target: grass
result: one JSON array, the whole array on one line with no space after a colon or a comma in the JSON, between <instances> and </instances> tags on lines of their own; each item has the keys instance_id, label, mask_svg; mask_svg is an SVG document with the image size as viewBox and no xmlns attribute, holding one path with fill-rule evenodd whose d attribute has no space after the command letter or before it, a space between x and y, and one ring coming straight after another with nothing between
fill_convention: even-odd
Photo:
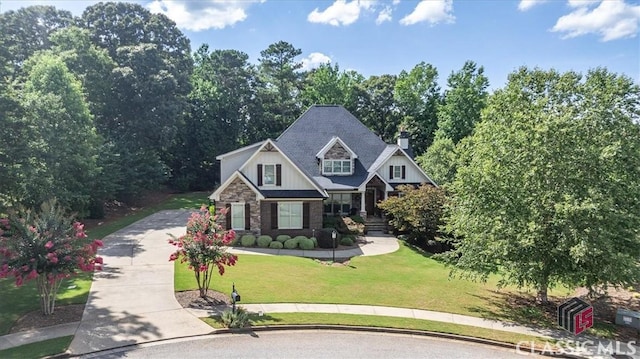
<instances>
[{"instance_id":1,"label":"grass","mask_svg":"<svg viewBox=\"0 0 640 359\"><path fill-rule=\"evenodd\" d=\"M0 280L0 335L7 334L14 322L26 313L41 309L34 280L27 282L22 286L17 288L13 279L9 278ZM207 193L201 192L173 195L166 201L159 204L142 209L124 217L109 222L86 231L90 238L102 238L143 218L160 210L190 208L197 208L204 203L208 203ZM83 274L65 281L62 285L58 297L57 305L78 304L86 304L91 284L91 274Z\"/></svg>"},{"instance_id":2,"label":"grass","mask_svg":"<svg viewBox=\"0 0 640 359\"><path fill-rule=\"evenodd\" d=\"M40 358L64 352L69 346L74 336L66 336L63 337L47 340L36 343L28 344L4 350L0 350L0 358L11 359L19 359Z\"/></svg>"},{"instance_id":3,"label":"grass","mask_svg":"<svg viewBox=\"0 0 640 359\"><path fill-rule=\"evenodd\" d=\"M265 303L284 302L357 304L415 308L478 316L482 316L479 307L491 313L499 310L500 293L496 291L496 279L490 279L486 284L450 278L448 269L438 262L414 251L403 244L398 251L387 255L353 258L347 266L325 266L311 259L285 256L263 256L241 255L236 266L227 268L223 277L213 278L212 289L229 294L233 282L241 295L243 303ZM176 263L175 280L175 291L196 289L196 283L192 273L184 264Z\"/></svg>"},{"instance_id":4,"label":"grass","mask_svg":"<svg viewBox=\"0 0 640 359\"><path fill-rule=\"evenodd\" d=\"M403 318L363 315L347 314L302 313L271 313L261 316L250 314L250 323L254 326L314 324L358 326L378 327L417 330L451 334L474 337L515 344L522 341L541 343L545 341L551 341L543 338L520 334L462 325L410 318ZM201 318L204 322L215 328L223 328L220 317Z\"/></svg>"}]
</instances>

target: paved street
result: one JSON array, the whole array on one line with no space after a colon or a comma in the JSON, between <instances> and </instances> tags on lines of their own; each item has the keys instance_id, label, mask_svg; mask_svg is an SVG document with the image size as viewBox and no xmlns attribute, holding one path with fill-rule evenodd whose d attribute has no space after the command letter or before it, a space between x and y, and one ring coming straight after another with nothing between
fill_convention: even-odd
<instances>
[{"instance_id":1,"label":"paved street","mask_svg":"<svg viewBox=\"0 0 640 359\"><path fill-rule=\"evenodd\" d=\"M464 342L406 335L325 331L288 331L286 332L261 332L250 334L236 334L204 337L198 339L176 340L155 345L146 345L125 351L111 351L85 356L81 358L207 358L271 358L278 359L289 358L322 359L349 358L356 359L419 358L442 359L461 358L476 359L493 358L491 359L534 358L538 356L525 356L517 354L514 349L505 349Z\"/></svg>"}]
</instances>

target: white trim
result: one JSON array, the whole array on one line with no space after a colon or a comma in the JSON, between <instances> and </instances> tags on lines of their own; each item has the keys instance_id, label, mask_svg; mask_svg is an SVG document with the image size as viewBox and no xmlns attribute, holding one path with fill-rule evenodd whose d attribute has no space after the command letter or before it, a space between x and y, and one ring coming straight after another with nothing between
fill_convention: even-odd
<instances>
[{"instance_id":1,"label":"white trim","mask_svg":"<svg viewBox=\"0 0 640 359\"><path fill-rule=\"evenodd\" d=\"M276 187L278 182L277 173L277 168L275 163L262 163L262 174L262 186L259 187ZM265 178L266 170L266 166L273 166L273 183L266 183Z\"/></svg>"},{"instance_id":2,"label":"white trim","mask_svg":"<svg viewBox=\"0 0 640 359\"><path fill-rule=\"evenodd\" d=\"M376 172L370 172L368 176L364 182L358 187L358 191L363 193L366 192L366 186L369 181L375 176L377 176L385 185L385 192L393 191L393 187L385 180L383 176L381 176Z\"/></svg>"},{"instance_id":3,"label":"white trim","mask_svg":"<svg viewBox=\"0 0 640 359\"><path fill-rule=\"evenodd\" d=\"M246 225L245 221L246 215L245 211L246 209L246 203L244 202L233 202L229 204L231 205L230 209L231 213L230 214L231 224L230 224L232 229L235 230L245 230ZM233 207L235 206L241 206L242 210L242 226L240 227L234 227L233 224Z\"/></svg>"},{"instance_id":4,"label":"white trim","mask_svg":"<svg viewBox=\"0 0 640 359\"><path fill-rule=\"evenodd\" d=\"M366 180L359 188L362 188L362 185L366 185L366 184L370 179L372 173L376 173L380 168L386 164L386 163L399 149L409 161L421 174L425 176L430 183L436 187L439 187L422 169L403 149L396 145L393 145L397 148L388 154L384 160L380 162L380 164L375 168L369 168L368 171L370 174ZM385 179L381 178L383 181Z\"/></svg>"},{"instance_id":5,"label":"white trim","mask_svg":"<svg viewBox=\"0 0 640 359\"><path fill-rule=\"evenodd\" d=\"M254 147L258 146L264 143L266 141L262 141L246 146L242 147L238 149L216 156L216 160L221 160L225 158L226 157L242 152Z\"/></svg>"},{"instance_id":6,"label":"white trim","mask_svg":"<svg viewBox=\"0 0 640 359\"><path fill-rule=\"evenodd\" d=\"M354 165L354 161L351 159L322 159L322 164L321 162L322 167L322 171L321 171L324 176L348 176L353 175ZM341 162L349 162L350 164L350 171L348 172L338 172L340 173L333 172L333 163L338 161L342 163L340 165L342 169L343 163ZM326 161L330 161L332 170L331 172L328 172L324 169L326 168L325 163Z\"/></svg>"},{"instance_id":7,"label":"white trim","mask_svg":"<svg viewBox=\"0 0 640 359\"><path fill-rule=\"evenodd\" d=\"M321 188L303 172L271 139L266 139L262 144L258 150L250 157L245 162L237 171L242 171L255 157L259 155L260 151L268 144L271 144L283 157L292 166L321 194L326 194L325 190Z\"/></svg>"},{"instance_id":8,"label":"white trim","mask_svg":"<svg viewBox=\"0 0 640 359\"><path fill-rule=\"evenodd\" d=\"M220 201L220 195L231 183L234 179L239 177L244 183L256 193L256 198L261 201L265 197L257 190L256 186L246 179L247 178L243 175L237 169L233 174L210 195L209 198L216 201Z\"/></svg>"},{"instance_id":9,"label":"white trim","mask_svg":"<svg viewBox=\"0 0 640 359\"><path fill-rule=\"evenodd\" d=\"M339 137L335 136L333 136L331 140L316 154L316 158L324 159L324 155L334 146L336 142L340 142L340 145L346 150L350 153L350 156L352 160L358 158L357 154L346 145Z\"/></svg>"}]
</instances>

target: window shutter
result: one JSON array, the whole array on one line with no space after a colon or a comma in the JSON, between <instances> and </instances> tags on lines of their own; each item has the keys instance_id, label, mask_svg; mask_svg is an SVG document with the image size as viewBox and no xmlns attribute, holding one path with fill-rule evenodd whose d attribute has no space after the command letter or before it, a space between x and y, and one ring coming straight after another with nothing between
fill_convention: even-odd
<instances>
[{"instance_id":1,"label":"window shutter","mask_svg":"<svg viewBox=\"0 0 640 359\"><path fill-rule=\"evenodd\" d=\"M276 164L276 186L281 186L282 184L281 176L282 172L281 168L281 164Z\"/></svg>"},{"instance_id":2,"label":"window shutter","mask_svg":"<svg viewBox=\"0 0 640 359\"><path fill-rule=\"evenodd\" d=\"M405 179L406 175L406 166L404 165L403 164L401 168L402 170L402 177L400 178Z\"/></svg>"},{"instance_id":3,"label":"window shutter","mask_svg":"<svg viewBox=\"0 0 640 359\"><path fill-rule=\"evenodd\" d=\"M226 207L225 224L226 230L230 230L232 228L231 217L231 204L227 202Z\"/></svg>"},{"instance_id":4,"label":"window shutter","mask_svg":"<svg viewBox=\"0 0 640 359\"><path fill-rule=\"evenodd\" d=\"M391 164L389 167L389 179L393 179L393 167Z\"/></svg>"},{"instance_id":5,"label":"window shutter","mask_svg":"<svg viewBox=\"0 0 640 359\"><path fill-rule=\"evenodd\" d=\"M271 203L271 229L277 229L278 227L278 207L277 203Z\"/></svg>"},{"instance_id":6,"label":"window shutter","mask_svg":"<svg viewBox=\"0 0 640 359\"><path fill-rule=\"evenodd\" d=\"M308 202L304 202L306 203L303 203L303 227L304 229L308 229L310 226L310 210L309 212L310 205Z\"/></svg>"},{"instance_id":7,"label":"window shutter","mask_svg":"<svg viewBox=\"0 0 640 359\"><path fill-rule=\"evenodd\" d=\"M262 164L258 164L257 167L257 180L258 186L262 186L263 184L263 171Z\"/></svg>"},{"instance_id":8,"label":"window shutter","mask_svg":"<svg viewBox=\"0 0 640 359\"><path fill-rule=\"evenodd\" d=\"M250 230L250 205L249 203L245 203L244 211L245 211L244 215L245 223L245 230Z\"/></svg>"}]
</instances>

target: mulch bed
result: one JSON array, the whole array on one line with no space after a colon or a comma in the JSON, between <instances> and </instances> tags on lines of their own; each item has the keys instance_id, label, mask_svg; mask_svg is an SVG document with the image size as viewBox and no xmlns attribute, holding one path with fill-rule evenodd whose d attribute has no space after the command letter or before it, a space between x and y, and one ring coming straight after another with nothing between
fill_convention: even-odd
<instances>
[{"instance_id":1,"label":"mulch bed","mask_svg":"<svg viewBox=\"0 0 640 359\"><path fill-rule=\"evenodd\" d=\"M56 306L54 313L48 316L43 315L41 310L30 312L26 314L16 321L10 330L10 333L13 333L62 324L77 322L81 320L85 304L76 304L74 305Z\"/></svg>"},{"instance_id":2,"label":"mulch bed","mask_svg":"<svg viewBox=\"0 0 640 359\"><path fill-rule=\"evenodd\" d=\"M176 292L175 295L176 299L182 307L186 308L203 309L208 309L214 305L230 305L231 303L230 296L223 293L211 290L207 291L207 297L205 298L200 297L199 290L191 290L187 291Z\"/></svg>"}]
</instances>

